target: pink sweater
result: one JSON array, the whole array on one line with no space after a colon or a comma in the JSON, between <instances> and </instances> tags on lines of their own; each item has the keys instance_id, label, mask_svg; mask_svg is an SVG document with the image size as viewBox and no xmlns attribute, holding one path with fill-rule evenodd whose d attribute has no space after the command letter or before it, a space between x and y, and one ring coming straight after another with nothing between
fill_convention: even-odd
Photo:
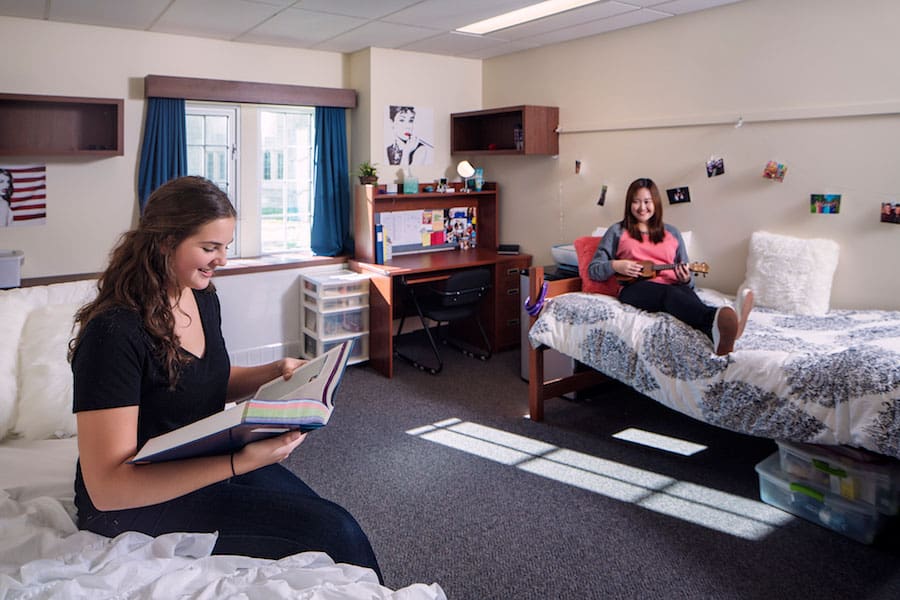
<instances>
[{"instance_id":1,"label":"pink sweater","mask_svg":"<svg viewBox=\"0 0 900 600\"><path fill-rule=\"evenodd\" d=\"M616 253L616 258L643 261L649 260L654 264L674 264L679 241L666 230L664 240L658 244L651 243L645 233L643 241L636 241L627 231L623 231ZM656 283L667 284L677 284L678 282L674 269L659 271L652 281Z\"/></svg>"}]
</instances>

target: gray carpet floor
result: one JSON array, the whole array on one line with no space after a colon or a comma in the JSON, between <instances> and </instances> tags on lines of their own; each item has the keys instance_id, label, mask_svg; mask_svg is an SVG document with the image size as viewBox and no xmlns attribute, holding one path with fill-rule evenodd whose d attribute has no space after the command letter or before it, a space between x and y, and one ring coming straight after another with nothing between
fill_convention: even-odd
<instances>
[{"instance_id":1,"label":"gray carpet floor","mask_svg":"<svg viewBox=\"0 0 900 600\"><path fill-rule=\"evenodd\" d=\"M711 427L674 412L622 386L611 385L578 402L556 399L548 401L544 423L527 420L527 385L520 377L519 351L498 353L484 363L445 349L445 371L434 377L397 361L394 379L383 378L366 365L349 367L338 393L335 412L328 426L311 434L287 464L320 494L349 508L369 534L389 587L397 588L416 582L438 582L452 600L628 598L900 598L900 530L894 525L869 547L796 517L762 527L759 537L734 535L734 524L761 506L755 464L776 450L776 443ZM611 437L629 427L700 443L707 449L691 456L683 456ZM576 465L549 477L541 471L550 453ZM458 419L457 434L441 424L448 419ZM592 475L598 468L612 474L607 478ZM419 430L437 424L437 432ZM462 439L468 449L455 446Z\"/></svg>"}]
</instances>

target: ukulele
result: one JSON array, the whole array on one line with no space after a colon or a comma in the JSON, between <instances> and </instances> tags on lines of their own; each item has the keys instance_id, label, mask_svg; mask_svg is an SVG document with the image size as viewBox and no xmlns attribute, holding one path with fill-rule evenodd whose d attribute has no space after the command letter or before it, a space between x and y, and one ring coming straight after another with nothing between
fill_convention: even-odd
<instances>
[{"instance_id":1,"label":"ukulele","mask_svg":"<svg viewBox=\"0 0 900 600\"><path fill-rule=\"evenodd\" d=\"M636 261L642 264L642 273L637 277L632 277L623 275L616 273L615 278L621 283L630 283L639 279L647 279L655 277L659 271L675 269L680 263L670 264L655 264L651 261ZM692 262L687 264L688 270L693 273L697 273L701 274L705 277L709 270L708 264L704 262Z\"/></svg>"}]
</instances>

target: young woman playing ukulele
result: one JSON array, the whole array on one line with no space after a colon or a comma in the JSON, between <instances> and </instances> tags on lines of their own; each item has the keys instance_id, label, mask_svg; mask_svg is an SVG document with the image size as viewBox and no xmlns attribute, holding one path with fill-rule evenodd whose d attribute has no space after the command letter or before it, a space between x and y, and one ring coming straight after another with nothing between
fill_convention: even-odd
<instances>
[{"instance_id":1,"label":"young woman playing ukulele","mask_svg":"<svg viewBox=\"0 0 900 600\"><path fill-rule=\"evenodd\" d=\"M709 336L716 354L725 355L733 351L735 340L741 336L753 304L753 292L746 288L739 292L735 308L729 306L715 307L704 304L695 293L684 242L680 233L676 228L663 222L663 209L658 188L651 179L643 178L633 181L627 190L624 219L608 228L588 268L590 278L601 282L614 275L625 281L618 297L623 302L650 312L666 312ZM663 269L647 271L647 263L662 265Z\"/></svg>"}]
</instances>

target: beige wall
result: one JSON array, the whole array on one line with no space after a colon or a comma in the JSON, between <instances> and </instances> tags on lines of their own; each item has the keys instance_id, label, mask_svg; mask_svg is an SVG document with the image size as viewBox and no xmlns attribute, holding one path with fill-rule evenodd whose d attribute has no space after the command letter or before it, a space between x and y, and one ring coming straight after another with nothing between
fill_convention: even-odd
<instances>
[{"instance_id":1,"label":"beige wall","mask_svg":"<svg viewBox=\"0 0 900 600\"><path fill-rule=\"evenodd\" d=\"M24 249L23 278L100 271L117 236L137 222L136 183L144 113L143 78L148 74L156 74L345 88L344 58L341 54L226 42L172 35L0 17L0 54L21 59L0 61L0 90L15 93L125 98L125 156L101 159L45 157L17 158L0 157L0 164L47 163L48 218L45 226L0 228L0 248ZM248 208L255 206L252 187L243 189Z\"/></svg>"},{"instance_id":2,"label":"beige wall","mask_svg":"<svg viewBox=\"0 0 900 600\"><path fill-rule=\"evenodd\" d=\"M351 171L365 158L379 163L381 182L400 181L380 157L384 150L382 115L386 104L401 103L433 108L435 121L434 164L416 168L414 174L424 182L452 173L455 163L449 153L449 112L481 107L481 61L372 48L352 55L218 41L199 38L0 17L0 51L8 56L23 56L25 61L2 61L0 71L3 91L18 93L125 98L125 154L121 157L98 159L45 157L15 158L0 157L0 164L47 163L48 215L46 226L0 228L0 248L25 250L26 257L22 272L23 278L99 271L105 263L108 252L118 235L135 224L137 216L135 192L144 114L143 79L146 74L170 75L334 87L351 87L359 91L359 108L349 113ZM240 183L242 211L258 210L254 184L257 161L244 159ZM259 244L258 234L243 226L239 233L245 255ZM256 114L245 106L241 116L244 135L256 131Z\"/></svg>"},{"instance_id":3,"label":"beige wall","mask_svg":"<svg viewBox=\"0 0 900 600\"><path fill-rule=\"evenodd\" d=\"M627 183L640 176L653 177L662 188L690 185L692 203L665 207L666 220L694 234L692 259L710 262L712 271L705 284L732 293L743 279L749 235L756 230L837 240L842 248L832 296L832 306L900 309L900 285L893 274L900 251L900 226L876 222L881 201L900 202L900 78L894 77L900 41L893 31L900 18L900 5L892 0L870 0L863 11L853 4L810 0L746 0L735 4L612 33L490 60L484 63L484 107L518 104L544 104L560 106L560 153L558 157L493 157L481 160L488 178L500 181L502 193L502 241L519 243L542 264L551 262L549 248L622 218ZM844 201L839 215L810 215L808 209L810 193L841 193ZM790 167L784 183L769 182L760 176L766 161L775 159ZM713 154L725 157L726 175L708 180L703 164ZM596 202L602 184L610 186L605 207ZM575 159L583 161L581 175L574 174ZM736 130L734 123L741 114L746 124ZM888 115L835 117L883 112Z\"/></svg>"},{"instance_id":4,"label":"beige wall","mask_svg":"<svg viewBox=\"0 0 900 600\"><path fill-rule=\"evenodd\" d=\"M366 109L359 112L361 130L355 130L353 141L353 169L363 160L368 159L377 164L380 183L402 182L404 173L400 167L389 165L385 158L385 148L392 142L384 136L384 114L388 105L408 105L433 109L435 140L430 140L434 145L433 164L413 166L413 174L422 183L434 181L442 177L458 178L455 171L456 160L450 154L450 113L481 108L481 61L377 48L371 48L353 55L352 80L368 85L354 85L365 97Z\"/></svg>"},{"instance_id":5,"label":"beige wall","mask_svg":"<svg viewBox=\"0 0 900 600\"><path fill-rule=\"evenodd\" d=\"M368 157L381 164L381 182L399 180L379 159L385 145L381 121L385 104L404 103L435 108L435 164L415 169L421 181L451 175L458 159L470 158L501 184L501 242L518 242L541 263L550 263L549 248L621 218L625 186L637 176L652 176L663 188L690 185L693 203L665 208L667 221L695 231L693 258L712 263L708 285L732 292L743 278L749 233L759 229L807 237L832 237L842 245L833 298L834 306L900 308L900 289L888 266L900 252L900 227L875 222L881 201L900 202L900 118L900 79L891 76L900 43L891 27L900 21L900 5L890 0L868 0L866 12L842 2L745 0L739 3L582 40L483 62L374 48L351 55L232 43L186 37L0 17L0 49L27 62L0 62L2 91L125 98L125 156L98 160L68 158L47 160L49 205L47 226L0 229L0 247L26 250L25 278L100 270L113 241L137 218L134 194L144 108L142 79L147 73L357 88L361 108L351 114L351 169ZM561 133L559 157L466 157L449 155L449 112L525 103L560 106ZM807 213L809 193L843 193L841 215L819 216ZM790 166L782 185L758 176L770 158ZM703 165L712 153L726 158L726 176L707 180ZM610 186L606 207L594 204L602 184ZM747 124L736 130L730 122L741 114ZM582 160L582 174L574 175L574 160ZM871 116L832 118L860 112ZM42 161L39 157L0 163Z\"/></svg>"}]
</instances>

